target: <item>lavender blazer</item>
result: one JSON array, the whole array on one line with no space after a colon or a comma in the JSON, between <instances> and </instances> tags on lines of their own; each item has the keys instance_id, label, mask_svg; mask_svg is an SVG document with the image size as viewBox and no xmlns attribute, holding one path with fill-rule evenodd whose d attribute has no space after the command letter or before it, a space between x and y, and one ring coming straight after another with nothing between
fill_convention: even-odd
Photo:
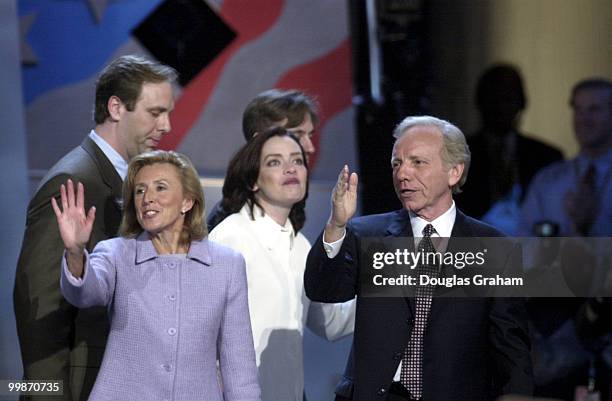
<instances>
[{"instance_id":1,"label":"lavender blazer","mask_svg":"<svg viewBox=\"0 0 612 401\"><path fill-rule=\"evenodd\" d=\"M101 368L89 400L162 400L259 401L260 396L247 300L247 285L244 261L241 255L224 246L205 240L192 242L188 255L158 255L146 231L136 239L116 238L100 242L91 254L86 254L86 266L82 282L77 283L69 279L65 258L62 258L61 289L68 302L80 308L96 305L108 305L111 318L111 329ZM218 357L222 384L219 384L216 365Z\"/></svg>"}]
</instances>

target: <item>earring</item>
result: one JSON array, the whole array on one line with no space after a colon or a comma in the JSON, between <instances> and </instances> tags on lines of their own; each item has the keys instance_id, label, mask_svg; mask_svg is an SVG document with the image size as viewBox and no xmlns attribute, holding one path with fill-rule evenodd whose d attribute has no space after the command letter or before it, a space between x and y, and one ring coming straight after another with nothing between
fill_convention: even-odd
<instances>
[{"instance_id":1,"label":"earring","mask_svg":"<svg viewBox=\"0 0 612 401\"><path fill-rule=\"evenodd\" d=\"M182 210L181 210L180 214L184 216L186 213L186 211Z\"/></svg>"}]
</instances>

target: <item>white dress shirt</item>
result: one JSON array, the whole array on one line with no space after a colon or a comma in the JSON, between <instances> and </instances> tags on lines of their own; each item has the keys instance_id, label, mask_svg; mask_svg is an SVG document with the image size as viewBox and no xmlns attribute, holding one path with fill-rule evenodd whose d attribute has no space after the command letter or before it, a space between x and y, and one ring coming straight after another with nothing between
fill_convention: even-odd
<instances>
[{"instance_id":1,"label":"white dress shirt","mask_svg":"<svg viewBox=\"0 0 612 401\"><path fill-rule=\"evenodd\" d=\"M289 220L281 226L255 206L253 221L246 204L239 212L227 217L209 234L209 239L226 245L241 253L246 260L249 305L255 350L263 401L302 401L304 385L303 372L303 332L305 324L316 334L331 340L350 334L354 328L354 302L350 301L343 304L323 304L311 302L305 295L303 279L307 255L310 249L310 243L300 232L296 235Z\"/></svg>"},{"instance_id":2,"label":"white dress shirt","mask_svg":"<svg viewBox=\"0 0 612 401\"><path fill-rule=\"evenodd\" d=\"M111 163L115 169L123 182L127 174L128 164L126 160L109 144L92 129L89 134L90 139L92 139L101 150Z\"/></svg>"},{"instance_id":3,"label":"white dress shirt","mask_svg":"<svg viewBox=\"0 0 612 401\"><path fill-rule=\"evenodd\" d=\"M451 235L452 230L456 219L456 208L454 200L449 209L441 215L432 221L428 221L409 211L410 220L416 248L423 235L423 230L427 224L432 224L435 230L431 237L445 238L448 239ZM332 243L323 242L324 247L326 254L329 258L333 258L339 253L346 234L346 231L340 239ZM394 376L393 381L400 382L401 360ZM436 249L439 252L444 253L446 249L447 241L442 241Z\"/></svg>"}]
</instances>

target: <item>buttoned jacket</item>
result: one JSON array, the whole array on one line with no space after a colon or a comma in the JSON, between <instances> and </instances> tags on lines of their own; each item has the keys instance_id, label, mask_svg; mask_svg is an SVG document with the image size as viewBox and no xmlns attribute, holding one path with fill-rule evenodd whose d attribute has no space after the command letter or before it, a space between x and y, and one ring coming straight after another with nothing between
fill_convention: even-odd
<instances>
[{"instance_id":1,"label":"buttoned jacket","mask_svg":"<svg viewBox=\"0 0 612 401\"><path fill-rule=\"evenodd\" d=\"M531 394L533 387L530 346L524 303L520 299L473 297L467 298L433 297L423 344L423 401L464 401L493 400L501 394ZM333 259L326 256L321 235L309 253L305 275L306 294L313 300L321 302L341 302L357 296L357 306L353 350L343 385L335 390L346 399L357 401L385 400L414 325L414 297L376 297L362 296L360 278L360 239L368 237L413 237L409 216L405 209L394 212L357 218L351 221L339 253ZM501 233L493 228L466 216L458 210L448 249L453 250L452 237L500 237ZM488 255L504 267L520 269L520 249L509 241L500 243L499 249L490 249Z\"/></svg>"},{"instance_id":2,"label":"buttoned jacket","mask_svg":"<svg viewBox=\"0 0 612 401\"><path fill-rule=\"evenodd\" d=\"M158 255L146 231L135 239L117 238L101 242L88 257L82 282L76 285L69 280L64 258L61 279L62 292L71 304L81 308L96 305L108 305L111 318L111 328L102 366L89 400L108 400L187 401L191 400L230 401L255 401L260 400L247 300L246 276L243 257L230 249L207 240L193 241L187 255ZM218 357L222 386L218 381L216 363Z\"/></svg>"}]
</instances>

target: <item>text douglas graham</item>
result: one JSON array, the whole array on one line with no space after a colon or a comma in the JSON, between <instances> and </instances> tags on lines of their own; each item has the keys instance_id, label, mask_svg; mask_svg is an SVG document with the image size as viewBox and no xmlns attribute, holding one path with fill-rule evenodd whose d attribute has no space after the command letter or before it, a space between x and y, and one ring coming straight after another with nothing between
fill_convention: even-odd
<instances>
[{"instance_id":1,"label":"text douglas graham","mask_svg":"<svg viewBox=\"0 0 612 401\"><path fill-rule=\"evenodd\" d=\"M377 286L426 286L428 285L449 287L460 286L467 286L471 285L478 286L523 286L523 278L517 277L510 278L497 275L493 277L486 277L477 274L472 277L459 277L455 275L448 277L431 277L428 275L418 275L418 281L416 276L404 274L397 277L385 277L382 275L373 275L373 284Z\"/></svg>"}]
</instances>

